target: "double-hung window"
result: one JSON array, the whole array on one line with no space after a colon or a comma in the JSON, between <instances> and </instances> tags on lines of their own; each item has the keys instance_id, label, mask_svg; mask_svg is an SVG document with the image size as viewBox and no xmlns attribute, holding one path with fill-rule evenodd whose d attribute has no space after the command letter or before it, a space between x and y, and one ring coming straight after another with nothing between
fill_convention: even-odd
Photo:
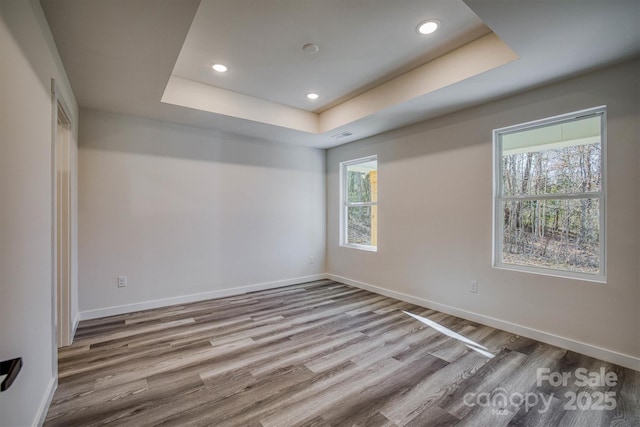
<instances>
[{"instance_id":1,"label":"double-hung window","mask_svg":"<svg viewBox=\"0 0 640 427\"><path fill-rule=\"evenodd\" d=\"M340 163L341 197L341 245L361 249L373 251L377 251L377 203L378 199L377 182L378 178L377 169L377 155Z\"/></svg>"},{"instance_id":2,"label":"double-hung window","mask_svg":"<svg viewBox=\"0 0 640 427\"><path fill-rule=\"evenodd\" d=\"M500 129L494 130L494 266L518 270L605 282L605 198L606 110L604 106L591 109Z\"/></svg>"}]
</instances>

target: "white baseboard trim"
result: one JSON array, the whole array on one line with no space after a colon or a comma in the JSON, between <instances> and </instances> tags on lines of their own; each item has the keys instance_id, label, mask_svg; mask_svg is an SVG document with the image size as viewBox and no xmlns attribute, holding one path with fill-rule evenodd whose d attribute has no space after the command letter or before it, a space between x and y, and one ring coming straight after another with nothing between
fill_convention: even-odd
<instances>
[{"instance_id":1,"label":"white baseboard trim","mask_svg":"<svg viewBox=\"0 0 640 427\"><path fill-rule=\"evenodd\" d=\"M366 283L332 274L326 274L327 278L339 282L410 303L427 308L439 311L458 317L476 322L562 348L570 350L608 362L635 370L640 371L640 358L610 350L525 326L513 323L439 303L387 289Z\"/></svg>"},{"instance_id":2,"label":"white baseboard trim","mask_svg":"<svg viewBox=\"0 0 640 427\"><path fill-rule=\"evenodd\" d=\"M43 425L45 420L51 403L58 385L58 381L57 376L51 379L40 404L34 420L32 425L35 427L39 427Z\"/></svg>"},{"instance_id":3,"label":"white baseboard trim","mask_svg":"<svg viewBox=\"0 0 640 427\"><path fill-rule=\"evenodd\" d=\"M75 318L73 319L71 335L71 342L73 342L78 325L80 321L80 312L77 312Z\"/></svg>"},{"instance_id":4,"label":"white baseboard trim","mask_svg":"<svg viewBox=\"0 0 640 427\"><path fill-rule=\"evenodd\" d=\"M79 312L79 320L88 320L133 312L138 311L163 307L172 305L189 303L237 295L262 290L270 289L313 281L327 279L326 273L299 277L289 279L218 290L207 292L174 297L153 300L136 303L84 311Z\"/></svg>"}]
</instances>

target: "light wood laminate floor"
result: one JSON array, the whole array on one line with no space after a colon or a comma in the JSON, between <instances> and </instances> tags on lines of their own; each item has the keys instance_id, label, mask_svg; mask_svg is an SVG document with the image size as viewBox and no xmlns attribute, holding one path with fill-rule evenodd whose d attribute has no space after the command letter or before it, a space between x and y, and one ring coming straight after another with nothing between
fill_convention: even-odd
<instances>
[{"instance_id":1,"label":"light wood laminate floor","mask_svg":"<svg viewBox=\"0 0 640 427\"><path fill-rule=\"evenodd\" d=\"M45 426L88 426L108 424L122 426L162 425L167 426L472 426L640 426L640 373L479 324L330 281L320 281L271 290L81 322L72 346L59 351L59 384L46 419ZM579 367L586 373L609 372L610 385L581 384ZM562 385L539 380L538 368L547 368L549 373L568 373L572 376ZM404 311L426 318L428 325L408 315ZM612 374L618 379L611 385Z\"/></svg>"}]
</instances>

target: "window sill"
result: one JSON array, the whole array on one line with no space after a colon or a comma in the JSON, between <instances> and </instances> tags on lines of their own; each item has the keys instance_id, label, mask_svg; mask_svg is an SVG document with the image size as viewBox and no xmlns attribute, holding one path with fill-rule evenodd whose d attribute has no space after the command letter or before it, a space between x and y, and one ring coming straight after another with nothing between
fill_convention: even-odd
<instances>
[{"instance_id":1,"label":"window sill","mask_svg":"<svg viewBox=\"0 0 640 427\"><path fill-rule=\"evenodd\" d=\"M573 272L566 272L558 270L530 267L513 264L496 263L492 267L497 269L510 271L521 272L543 276L547 276L565 279L584 281L602 284L607 284L607 279L605 275Z\"/></svg>"},{"instance_id":2,"label":"window sill","mask_svg":"<svg viewBox=\"0 0 640 427\"><path fill-rule=\"evenodd\" d=\"M371 252L377 252L377 246L364 245L358 244L346 244L342 243L344 244L340 244L340 247L355 249Z\"/></svg>"}]
</instances>

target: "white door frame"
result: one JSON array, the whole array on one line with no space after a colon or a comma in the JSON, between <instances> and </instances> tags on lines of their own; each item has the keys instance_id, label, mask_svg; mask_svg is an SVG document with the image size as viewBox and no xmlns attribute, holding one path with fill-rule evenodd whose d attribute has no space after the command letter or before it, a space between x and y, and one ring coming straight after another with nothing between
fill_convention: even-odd
<instances>
[{"instance_id":1,"label":"white door frame","mask_svg":"<svg viewBox=\"0 0 640 427\"><path fill-rule=\"evenodd\" d=\"M58 348L70 345L72 341L71 297L72 257L72 198L71 165L72 123L68 108L61 95L56 82L52 78L52 217L52 296L53 343L55 355ZM57 375L57 356L54 362L54 371Z\"/></svg>"}]
</instances>

